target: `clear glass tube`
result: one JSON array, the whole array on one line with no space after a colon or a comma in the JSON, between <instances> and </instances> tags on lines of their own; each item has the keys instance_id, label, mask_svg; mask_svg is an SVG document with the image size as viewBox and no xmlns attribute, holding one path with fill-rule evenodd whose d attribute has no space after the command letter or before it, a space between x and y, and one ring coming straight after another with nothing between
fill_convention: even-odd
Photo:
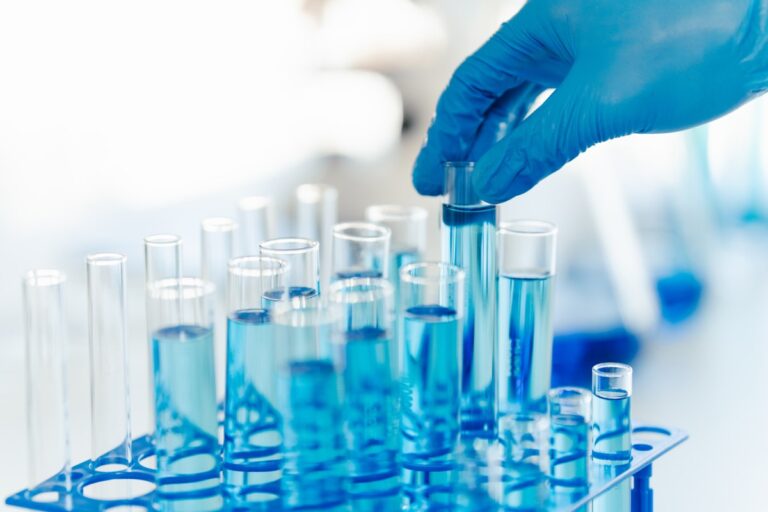
<instances>
[{"instance_id":1,"label":"clear glass tube","mask_svg":"<svg viewBox=\"0 0 768 512\"><path fill-rule=\"evenodd\" d=\"M393 287L386 279L356 278L334 282L330 287L329 300L335 310L336 325L334 329L335 353L335 364L342 376L344 393L344 417L351 481L350 495L353 500L372 500L378 510L400 511L401 502L398 458L399 440L397 396L395 364L396 346L392 325Z\"/></svg>"},{"instance_id":2,"label":"clear glass tube","mask_svg":"<svg viewBox=\"0 0 768 512\"><path fill-rule=\"evenodd\" d=\"M215 334L214 347L217 387L217 397L220 402L224 400L226 371L226 328L227 292L227 264L234 254L234 244L237 225L233 219L222 217L213 217L202 220L201 225L201 274L203 279L213 283L215 287Z\"/></svg>"},{"instance_id":3,"label":"clear glass tube","mask_svg":"<svg viewBox=\"0 0 768 512\"><path fill-rule=\"evenodd\" d=\"M551 490L556 493L583 493L588 487L588 467L589 431L591 420L591 393L585 389L573 387L558 387L550 390L548 394L550 427L549 446L549 473Z\"/></svg>"},{"instance_id":4,"label":"clear glass tube","mask_svg":"<svg viewBox=\"0 0 768 512\"><path fill-rule=\"evenodd\" d=\"M238 218L240 226L240 244L239 255L259 255L259 244L264 241L275 237L274 208L272 198L267 196L252 196L241 199L238 204Z\"/></svg>"},{"instance_id":5,"label":"clear glass tube","mask_svg":"<svg viewBox=\"0 0 768 512\"><path fill-rule=\"evenodd\" d=\"M522 220L511 222L501 223L497 233L498 265L498 331L496 377L499 414L529 411L547 413L547 396L551 380L553 338L551 313L555 271L555 255L557 228L548 222Z\"/></svg>"},{"instance_id":6,"label":"clear glass tube","mask_svg":"<svg viewBox=\"0 0 768 512\"><path fill-rule=\"evenodd\" d=\"M346 503L347 471L339 372L333 360L332 330L335 323L332 310L319 306L306 308L281 308L274 321L277 338L277 405L282 418L284 463L281 487L284 509L315 508L329 509Z\"/></svg>"},{"instance_id":7,"label":"clear glass tube","mask_svg":"<svg viewBox=\"0 0 768 512\"><path fill-rule=\"evenodd\" d=\"M596 466L596 480L609 479L628 466L631 460L631 436L630 403L632 391L632 367L618 363L601 363L592 368L592 459ZM627 512L631 511L630 492L630 479L625 479L609 491L593 499L593 512Z\"/></svg>"},{"instance_id":8,"label":"clear glass tube","mask_svg":"<svg viewBox=\"0 0 768 512\"><path fill-rule=\"evenodd\" d=\"M296 190L297 235L320 243L321 250L320 259L320 271L321 289L326 288L330 282L333 259L332 246L332 230L337 221L338 213L338 192L336 188L323 184L302 184Z\"/></svg>"},{"instance_id":9,"label":"clear glass tube","mask_svg":"<svg viewBox=\"0 0 768 512\"><path fill-rule=\"evenodd\" d=\"M388 278L389 254L389 248L391 233L389 228L370 223L358 222L336 224L333 229L334 258L333 273L333 280L360 277L376 278L381 277Z\"/></svg>"},{"instance_id":10,"label":"clear glass tube","mask_svg":"<svg viewBox=\"0 0 768 512\"><path fill-rule=\"evenodd\" d=\"M259 485L273 483L280 478L280 460L281 440L276 402L275 381L275 359L276 341L269 310L264 307L264 292L281 289L288 267L286 262L274 258L255 256L248 256L232 259L229 264L229 298L227 332L227 389L225 410L224 475L225 492L234 505L269 507L279 500L279 493L269 492Z\"/></svg>"},{"instance_id":11,"label":"clear glass tube","mask_svg":"<svg viewBox=\"0 0 768 512\"><path fill-rule=\"evenodd\" d=\"M127 360L126 256L115 253L97 253L86 256L87 276L90 359L92 462L99 471L125 469L132 459L129 378Z\"/></svg>"},{"instance_id":12,"label":"clear glass tube","mask_svg":"<svg viewBox=\"0 0 768 512\"><path fill-rule=\"evenodd\" d=\"M391 235L388 277L395 287L395 303L399 294L399 269L408 264L423 260L426 249L427 235L427 222L428 214L426 209L420 207L393 205L372 205L365 209L365 216L367 221L390 229Z\"/></svg>"},{"instance_id":13,"label":"clear glass tube","mask_svg":"<svg viewBox=\"0 0 768 512\"><path fill-rule=\"evenodd\" d=\"M270 304L285 299L286 289L289 299L302 302L316 298L320 293L319 256L319 243L313 240L301 238L278 238L262 242L260 248L260 255L280 259L288 263L288 269L283 288L266 292L265 298Z\"/></svg>"},{"instance_id":14,"label":"clear glass tube","mask_svg":"<svg viewBox=\"0 0 768 512\"><path fill-rule=\"evenodd\" d=\"M212 283L196 278L158 280L150 285L150 306L155 313L156 322L153 326L153 366L154 370L157 462L156 481L159 493L164 497L163 510L187 510L190 503L189 492L202 493L207 496L195 510L213 510L222 500L219 494L218 434L216 388L213 355L213 312L214 288Z\"/></svg>"},{"instance_id":15,"label":"clear glass tube","mask_svg":"<svg viewBox=\"0 0 768 512\"><path fill-rule=\"evenodd\" d=\"M465 320L463 328L462 407L462 435L489 438L494 437L496 412L494 360L496 345L496 307L493 299L496 295L496 237L495 232L497 213L495 206L482 203L472 187L471 176L475 165L470 162L445 163L446 193L442 210L442 236L443 260L464 269L466 276Z\"/></svg>"},{"instance_id":16,"label":"clear glass tube","mask_svg":"<svg viewBox=\"0 0 768 512\"><path fill-rule=\"evenodd\" d=\"M461 351L460 334L465 302L464 293L464 271L457 267L444 263L423 262L406 265L400 272L401 292L399 311L401 350L399 368L401 383L401 447L406 493L411 501L410 506L415 507L428 504L429 493L437 486L450 484L459 432Z\"/></svg>"},{"instance_id":17,"label":"clear glass tube","mask_svg":"<svg viewBox=\"0 0 768 512\"><path fill-rule=\"evenodd\" d=\"M545 426L544 416L536 413L507 414L499 418L498 433L503 448L501 486L497 488L499 501L505 510L539 510L543 507L546 491L545 483L546 479L542 467Z\"/></svg>"},{"instance_id":18,"label":"clear glass tube","mask_svg":"<svg viewBox=\"0 0 768 512\"><path fill-rule=\"evenodd\" d=\"M63 492L71 490L71 468L70 431L66 377L65 353L67 341L65 316L63 302L63 291L66 279L64 274L57 270L33 270L26 274L23 281L25 335L26 345L27 423L28 447L29 487L33 487L58 474L62 475L60 482Z\"/></svg>"}]
</instances>

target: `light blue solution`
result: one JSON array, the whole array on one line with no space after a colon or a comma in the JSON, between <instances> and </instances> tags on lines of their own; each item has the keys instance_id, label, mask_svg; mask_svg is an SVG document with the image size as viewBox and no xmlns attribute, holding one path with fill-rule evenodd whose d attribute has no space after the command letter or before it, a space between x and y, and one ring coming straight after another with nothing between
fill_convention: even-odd
<instances>
[{"instance_id":1,"label":"light blue solution","mask_svg":"<svg viewBox=\"0 0 768 512\"><path fill-rule=\"evenodd\" d=\"M592 458L595 463L598 479L602 477L610 478L631 462L630 409L630 397L624 390L603 391L593 396L593 423L592 430L593 442ZM593 501L593 512L631 512L630 479L626 479Z\"/></svg>"},{"instance_id":2,"label":"light blue solution","mask_svg":"<svg viewBox=\"0 0 768 512\"><path fill-rule=\"evenodd\" d=\"M213 333L211 328L192 325L181 325L161 329L154 333L152 342L155 392L156 420L157 490L161 511L198 511L215 510L221 500L219 478L219 457L216 390L213 357Z\"/></svg>"},{"instance_id":3,"label":"light blue solution","mask_svg":"<svg viewBox=\"0 0 768 512\"><path fill-rule=\"evenodd\" d=\"M459 417L461 395L459 378L460 366L459 326L455 309L434 305L409 307L403 318L403 352L401 356L401 410L402 458L405 491L412 508L426 499L433 488L450 485L450 474L454 467L454 456L460 428Z\"/></svg>"},{"instance_id":4,"label":"light blue solution","mask_svg":"<svg viewBox=\"0 0 768 512\"><path fill-rule=\"evenodd\" d=\"M550 388L551 380L553 338L550 313L551 309L551 293L553 278L549 276L531 278L500 276L498 287L499 321L498 343L498 396L500 415L515 412L532 412L547 413L547 394Z\"/></svg>"},{"instance_id":5,"label":"light blue solution","mask_svg":"<svg viewBox=\"0 0 768 512\"><path fill-rule=\"evenodd\" d=\"M294 300L311 301L319 297L319 290L316 288L304 286L292 286L285 289L276 289L265 292L263 296L263 304L266 309L271 309L277 303L285 299L286 297L286 291L289 299Z\"/></svg>"},{"instance_id":6,"label":"light blue solution","mask_svg":"<svg viewBox=\"0 0 768 512\"><path fill-rule=\"evenodd\" d=\"M314 508L326 510L344 506L346 499L346 476L347 472L342 408L339 397L339 379L331 360L310 359L289 362L287 367L278 373L280 398L285 404L283 423L284 449L284 468L281 483L283 509L307 509Z\"/></svg>"},{"instance_id":7,"label":"light blue solution","mask_svg":"<svg viewBox=\"0 0 768 512\"><path fill-rule=\"evenodd\" d=\"M235 312L227 320L227 379L225 409L224 472L224 488L229 500L238 504L246 502L253 507L277 504L281 463L281 438L279 430L279 415L275 407L274 372L275 348L274 329L270 322L269 311L262 309L248 309Z\"/></svg>"},{"instance_id":8,"label":"light blue solution","mask_svg":"<svg viewBox=\"0 0 768 512\"><path fill-rule=\"evenodd\" d=\"M552 492L580 493L586 491L588 484L588 442L589 426L582 415L569 414L551 415L550 424L550 439L549 446L550 470L549 475Z\"/></svg>"},{"instance_id":9,"label":"light blue solution","mask_svg":"<svg viewBox=\"0 0 768 512\"><path fill-rule=\"evenodd\" d=\"M373 269L351 269L349 270L341 271L334 273L334 280L339 280L359 278L380 278L384 275L381 270Z\"/></svg>"},{"instance_id":10,"label":"light blue solution","mask_svg":"<svg viewBox=\"0 0 768 512\"><path fill-rule=\"evenodd\" d=\"M401 506L400 489L400 469L398 463L399 438L397 415L396 391L390 357L391 336L387 330L369 327L350 331L345 334L345 357L346 365L344 373L346 434L348 439L347 446L351 468L351 482L350 497L355 510L399 511Z\"/></svg>"},{"instance_id":11,"label":"light blue solution","mask_svg":"<svg viewBox=\"0 0 768 512\"><path fill-rule=\"evenodd\" d=\"M496 210L494 205L470 207L463 207L443 204L443 260L465 270L466 296L462 341L463 345L461 380L462 388L461 429L463 434L481 437L493 437L495 431L496 407L494 375L494 353L496 322L494 298L496 294Z\"/></svg>"}]
</instances>

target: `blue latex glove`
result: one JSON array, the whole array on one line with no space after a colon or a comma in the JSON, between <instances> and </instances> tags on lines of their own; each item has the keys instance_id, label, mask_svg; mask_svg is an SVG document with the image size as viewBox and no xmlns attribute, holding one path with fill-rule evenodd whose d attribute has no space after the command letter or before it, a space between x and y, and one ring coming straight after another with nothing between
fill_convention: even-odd
<instances>
[{"instance_id":1,"label":"blue latex glove","mask_svg":"<svg viewBox=\"0 0 768 512\"><path fill-rule=\"evenodd\" d=\"M495 204L523 193L595 143L628 134L672 131L687 128L718 117L763 92L768 86L768 0L531 0L456 71L438 103L435 117L413 171L414 186L423 195L437 195L443 192L442 161L477 161L474 183L481 198ZM556 88L544 104L521 122L534 99L545 88Z\"/></svg>"}]
</instances>

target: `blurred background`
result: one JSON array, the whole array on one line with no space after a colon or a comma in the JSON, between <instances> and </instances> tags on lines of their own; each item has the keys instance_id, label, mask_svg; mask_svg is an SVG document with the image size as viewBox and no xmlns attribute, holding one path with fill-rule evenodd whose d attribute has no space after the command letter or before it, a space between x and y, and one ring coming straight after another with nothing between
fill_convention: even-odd
<instances>
[{"instance_id":1,"label":"blurred background","mask_svg":"<svg viewBox=\"0 0 768 512\"><path fill-rule=\"evenodd\" d=\"M410 186L410 170L439 94L456 65L523 4L519 0L254 0L224 3L11 1L0 4L0 437L0 498L26 486L25 455L24 350L21 315L21 275L33 267L55 267L69 274L70 344L69 352L73 459L87 459L90 438L84 256L92 251L116 251L128 254L131 377L134 424L143 425L147 417L147 346L144 323L142 238L151 233L172 232L185 237L185 273L195 273L199 265L200 219L211 216L235 216L237 200L250 195L271 195L277 207L277 233L289 236L294 228L294 190L300 183L327 183L339 189L339 220L360 220L367 204L393 203L424 206L430 210L429 255L439 257L439 198L420 198ZM553 221L560 226L556 304L555 383L587 383L590 365L601 360L625 360L635 366L634 418L687 429L691 440L655 466L656 510L761 510L767 472L759 461L768 454L768 383L765 314L768 303L768 151L765 147L768 107L759 100L707 126L678 134L629 137L591 150L531 192L502 206L502 219L530 217Z\"/></svg>"}]
</instances>

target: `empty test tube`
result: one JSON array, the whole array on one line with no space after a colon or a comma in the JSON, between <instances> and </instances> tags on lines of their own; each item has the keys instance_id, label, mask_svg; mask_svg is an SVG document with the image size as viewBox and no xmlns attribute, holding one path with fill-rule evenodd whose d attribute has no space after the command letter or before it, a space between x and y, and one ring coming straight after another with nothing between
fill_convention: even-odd
<instances>
[{"instance_id":1,"label":"empty test tube","mask_svg":"<svg viewBox=\"0 0 768 512\"><path fill-rule=\"evenodd\" d=\"M344 421L350 470L350 495L354 510L399 511L401 507L400 488L400 471L397 463L399 444L399 426L394 350L395 342L392 319L393 286L385 279L356 278L333 282L329 294L330 302L335 308L334 349L335 363L342 376L344 393Z\"/></svg>"},{"instance_id":2,"label":"empty test tube","mask_svg":"<svg viewBox=\"0 0 768 512\"><path fill-rule=\"evenodd\" d=\"M279 504L279 484L281 461L281 440L279 430L279 418L276 407L275 378L274 371L276 341L269 310L265 309L263 295L267 291L280 289L288 267L284 261L267 257L248 256L232 259L229 264L229 300L227 326L227 389L225 410L224 475L225 491L234 505L249 505L254 508L268 508Z\"/></svg>"},{"instance_id":3,"label":"empty test tube","mask_svg":"<svg viewBox=\"0 0 768 512\"><path fill-rule=\"evenodd\" d=\"M319 242L303 238L279 238L265 241L260 244L260 255L276 258L287 262L288 268L283 287L277 290L270 290L265 293L268 308L270 303L275 303L285 299L286 292L291 301L305 302L309 300L314 300L319 294L320 281L319 266Z\"/></svg>"},{"instance_id":4,"label":"empty test tube","mask_svg":"<svg viewBox=\"0 0 768 512\"><path fill-rule=\"evenodd\" d=\"M277 342L277 403L282 422L284 464L281 482L282 505L284 509L346 510L347 492L347 480L346 445L343 433L343 416L340 392L340 377L333 359L332 330L335 323L332 311L319 304L311 307L297 307L293 301L290 307L279 307L274 319Z\"/></svg>"},{"instance_id":5,"label":"empty test tube","mask_svg":"<svg viewBox=\"0 0 768 512\"><path fill-rule=\"evenodd\" d=\"M549 441L549 474L552 493L565 494L568 499L579 496L587 490L588 482L588 463L589 433L591 418L591 394L589 390L572 387L561 387L550 390L549 397L550 436Z\"/></svg>"},{"instance_id":6,"label":"empty test tube","mask_svg":"<svg viewBox=\"0 0 768 512\"><path fill-rule=\"evenodd\" d=\"M498 264L498 333L496 371L497 397L499 414L529 411L547 413L547 396L551 380L553 336L552 332L551 309L555 271L555 254L557 227L547 222L521 220L501 224L497 232Z\"/></svg>"},{"instance_id":7,"label":"empty test tube","mask_svg":"<svg viewBox=\"0 0 768 512\"><path fill-rule=\"evenodd\" d=\"M201 277L215 285L215 332L214 348L217 383L217 397L220 402L224 400L226 359L226 326L225 322L227 307L227 266L234 253L235 234L237 230L237 225L233 219L222 217L205 218L201 223Z\"/></svg>"},{"instance_id":8,"label":"empty test tube","mask_svg":"<svg viewBox=\"0 0 768 512\"><path fill-rule=\"evenodd\" d=\"M618 363L601 363L592 368L592 459L595 464L598 483L602 479L610 479L625 468L631 462L630 403L632 391L632 367ZM630 479L625 479L608 491L593 500L593 512L627 512L631 511L630 490Z\"/></svg>"},{"instance_id":9,"label":"empty test tube","mask_svg":"<svg viewBox=\"0 0 768 512\"><path fill-rule=\"evenodd\" d=\"M493 299L496 295L496 207L482 202L474 190L472 183L473 163L469 162L445 163L445 196L442 212L442 259L463 269L466 273L465 318L462 337L464 358L462 365L462 435L481 437L489 439L494 437L496 413L494 369L496 338L496 307Z\"/></svg>"},{"instance_id":10,"label":"empty test tube","mask_svg":"<svg viewBox=\"0 0 768 512\"><path fill-rule=\"evenodd\" d=\"M90 360L92 460L96 468L100 471L125 469L132 460L129 379L127 363L126 261L125 255L114 253L97 253L86 256L87 275Z\"/></svg>"},{"instance_id":11,"label":"empty test tube","mask_svg":"<svg viewBox=\"0 0 768 512\"><path fill-rule=\"evenodd\" d=\"M164 279L153 283L149 287L150 304L155 322L151 327L153 334L153 358L155 397L157 473L156 480L160 509L164 511L199 510L217 510L222 504L219 481L219 454L215 374L213 358L213 314L214 287L209 282L196 278ZM196 497L193 506L192 496Z\"/></svg>"},{"instance_id":12,"label":"empty test tube","mask_svg":"<svg viewBox=\"0 0 768 512\"><path fill-rule=\"evenodd\" d=\"M323 184L302 184L296 190L296 208L297 222L296 231L298 236L318 241L322 250L320 261L321 288L329 286L333 260L332 245L332 230L337 221L338 211L338 192L336 188Z\"/></svg>"},{"instance_id":13,"label":"empty test tube","mask_svg":"<svg viewBox=\"0 0 768 512\"><path fill-rule=\"evenodd\" d=\"M275 237L274 214L274 205L271 197L265 196L252 196L241 199L238 204L238 215L240 238L240 245L238 255L259 255L259 244L264 241Z\"/></svg>"},{"instance_id":14,"label":"empty test tube","mask_svg":"<svg viewBox=\"0 0 768 512\"><path fill-rule=\"evenodd\" d=\"M333 229L333 280L360 277L378 278L387 277L389 263L389 248L391 233L389 228L371 223L357 222L336 224Z\"/></svg>"},{"instance_id":15,"label":"empty test tube","mask_svg":"<svg viewBox=\"0 0 768 512\"><path fill-rule=\"evenodd\" d=\"M49 491L67 493L71 488L70 430L68 414L68 396L66 382L66 368L64 356L67 341L66 324L63 301L63 291L66 278L62 272L55 270L33 270L26 274L23 281L25 337L26 346L27 419L29 487L34 487L57 474L61 475L56 486Z\"/></svg>"},{"instance_id":16,"label":"empty test tube","mask_svg":"<svg viewBox=\"0 0 768 512\"><path fill-rule=\"evenodd\" d=\"M450 488L460 427L459 419L461 390L460 385L461 354L460 335L464 304L464 270L445 263L422 262L407 265L400 270L401 292L399 309L401 351L399 365L401 384L401 460L403 467L404 489L409 508L416 509L434 502L441 495L445 501L442 505L450 505L453 500Z\"/></svg>"}]
</instances>

